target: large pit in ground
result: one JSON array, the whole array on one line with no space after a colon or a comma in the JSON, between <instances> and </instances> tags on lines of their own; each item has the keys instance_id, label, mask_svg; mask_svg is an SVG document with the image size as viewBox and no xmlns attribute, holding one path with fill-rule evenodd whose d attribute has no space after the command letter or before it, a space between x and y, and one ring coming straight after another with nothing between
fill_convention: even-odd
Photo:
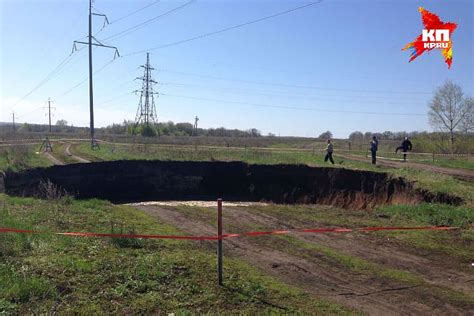
<instances>
[{"instance_id":1,"label":"large pit in ground","mask_svg":"<svg viewBox=\"0 0 474 316\"><path fill-rule=\"evenodd\" d=\"M118 203L167 200L213 200L220 198L231 201L262 201L278 203L307 203L329 204L352 209L371 209L377 205L390 204L414 204L422 201L455 204L459 204L463 201L458 197L440 193L434 193L414 188L412 183L402 178L394 178L385 173L333 168L310 167L305 165L254 165L241 162L193 162L171 161L148 161L132 160L130 161L114 161L85 164L75 164L33 169L17 173L7 172L4 176L4 190L7 194L19 196L41 196L40 183L50 182L78 198L96 198L105 199Z\"/></svg>"}]
</instances>

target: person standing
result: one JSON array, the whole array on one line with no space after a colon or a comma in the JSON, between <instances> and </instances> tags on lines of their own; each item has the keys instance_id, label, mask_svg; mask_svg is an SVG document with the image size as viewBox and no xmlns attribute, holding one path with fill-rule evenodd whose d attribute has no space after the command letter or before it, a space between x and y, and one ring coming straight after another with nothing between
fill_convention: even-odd
<instances>
[{"instance_id":1,"label":"person standing","mask_svg":"<svg viewBox=\"0 0 474 316\"><path fill-rule=\"evenodd\" d=\"M376 137L377 136L373 136L371 141L370 144L370 148L372 159L372 164L376 165L376 155L378 148L378 141Z\"/></svg>"},{"instance_id":2,"label":"person standing","mask_svg":"<svg viewBox=\"0 0 474 316\"><path fill-rule=\"evenodd\" d=\"M329 159L331 163L334 164L334 161L332 156L333 152L333 144L332 144L330 139L328 139L327 142L326 154L324 160L326 163Z\"/></svg>"},{"instance_id":3,"label":"person standing","mask_svg":"<svg viewBox=\"0 0 474 316\"><path fill-rule=\"evenodd\" d=\"M412 150L412 144L408 138L409 137L405 137L404 141L402 142L401 146L397 147L395 151L396 154L399 150L402 150L404 154L403 153L403 158L405 162L406 160L406 152Z\"/></svg>"}]
</instances>

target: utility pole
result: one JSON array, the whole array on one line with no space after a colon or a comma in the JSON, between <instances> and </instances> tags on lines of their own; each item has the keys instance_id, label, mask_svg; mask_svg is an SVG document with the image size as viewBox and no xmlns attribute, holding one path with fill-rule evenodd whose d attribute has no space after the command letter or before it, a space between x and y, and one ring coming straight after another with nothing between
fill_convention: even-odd
<instances>
[{"instance_id":1,"label":"utility pole","mask_svg":"<svg viewBox=\"0 0 474 316\"><path fill-rule=\"evenodd\" d=\"M15 114L16 113L12 112L12 120L13 130L14 134L16 132L15 121Z\"/></svg>"},{"instance_id":2,"label":"utility pole","mask_svg":"<svg viewBox=\"0 0 474 316\"><path fill-rule=\"evenodd\" d=\"M48 110L49 126L49 133L53 132L52 131L51 114L51 101L49 97L47 102L48 104ZM54 106L53 109L55 109Z\"/></svg>"},{"instance_id":3,"label":"utility pole","mask_svg":"<svg viewBox=\"0 0 474 316\"><path fill-rule=\"evenodd\" d=\"M92 12L92 0L89 0L89 10L88 23L89 29L88 42L74 41L73 52L76 50L76 44L83 44L88 45L89 59L89 96L90 118L90 126L91 148L94 149L99 149L99 146L95 138L94 121L94 113L93 90L93 76L92 45L96 46L110 48L115 49L114 60L116 57L120 57L117 47L112 46L104 45L99 41L92 35L92 15L100 16L104 17L104 26L109 23L106 15ZM96 41L93 44L92 40Z\"/></svg>"},{"instance_id":4,"label":"utility pole","mask_svg":"<svg viewBox=\"0 0 474 316\"><path fill-rule=\"evenodd\" d=\"M194 125L193 127L192 136L197 136L198 123L199 119L196 115Z\"/></svg>"},{"instance_id":5,"label":"utility pole","mask_svg":"<svg viewBox=\"0 0 474 316\"><path fill-rule=\"evenodd\" d=\"M135 79L142 80L142 90L136 90L135 93L140 92L140 98L135 120L135 123L132 130L132 134L136 134L137 127L141 124L145 125L141 135L145 136L152 136L153 134L158 132L156 127L157 123L157 115L154 98L154 95L159 93L153 91L153 85L158 83L152 79L151 72L154 68L150 65L149 53L147 53L147 59L146 64L141 66L144 70L144 75Z\"/></svg>"},{"instance_id":6,"label":"utility pole","mask_svg":"<svg viewBox=\"0 0 474 316\"><path fill-rule=\"evenodd\" d=\"M94 121L93 98L93 72L92 49L92 0L89 0L89 11L88 22L89 26L88 43L89 65L89 94L90 116L90 126L91 148L94 149L96 148L94 125Z\"/></svg>"}]
</instances>

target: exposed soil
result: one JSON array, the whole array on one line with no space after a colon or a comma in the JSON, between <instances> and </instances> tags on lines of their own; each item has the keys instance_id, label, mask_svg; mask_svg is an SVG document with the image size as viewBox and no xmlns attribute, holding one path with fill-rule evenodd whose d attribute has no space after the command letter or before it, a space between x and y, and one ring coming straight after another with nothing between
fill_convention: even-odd
<instances>
[{"instance_id":1,"label":"exposed soil","mask_svg":"<svg viewBox=\"0 0 474 316\"><path fill-rule=\"evenodd\" d=\"M393 204L415 204L421 201L454 204L462 204L462 199L453 195L415 189L412 183L402 178L393 178L386 173L334 168L311 167L304 165L254 165L241 162L210 162L125 160L66 165L27 170L17 173L7 171L5 179L5 189L8 194L24 196L38 196L37 188L41 182L49 181L79 198L100 198L122 203L139 201L162 200L213 200L223 198L228 201L248 201L252 202L268 201L287 204L327 204L353 209L373 209L376 205Z\"/></svg>"},{"instance_id":2,"label":"exposed soil","mask_svg":"<svg viewBox=\"0 0 474 316\"><path fill-rule=\"evenodd\" d=\"M387 278L381 278L369 273L356 272L345 269L323 254L306 253L304 249L292 250L286 245L284 240L272 237L242 238L224 240L224 249L225 255L235 256L245 260L257 267L267 274L278 278L289 284L314 294L373 315L394 315L437 314L467 315L474 309L474 304L467 302L457 302L440 296L439 292L432 290L446 288L470 295L474 292L473 273L455 270L448 259L434 260L415 253L397 244L388 243L379 237L367 234L321 235L304 235L294 234L293 236L303 241L317 245L325 245L343 253L365 259L383 266L411 272L423 278L426 283L419 285L409 284ZM207 221L188 216L178 211L163 206L141 205L136 207L190 234L202 235L206 234L215 235L215 228ZM232 222L233 230L237 226L247 227L257 224L271 229L292 228L288 224L267 214L255 213L238 207L226 209L226 220ZM211 242L201 242L202 246L214 249L215 244ZM266 238L273 238L265 242L260 242ZM224 231L224 233L234 233L237 231Z\"/></svg>"},{"instance_id":3,"label":"exposed soil","mask_svg":"<svg viewBox=\"0 0 474 316\"><path fill-rule=\"evenodd\" d=\"M462 180L469 181L474 181L474 171L463 169L445 168L431 165L412 162L401 162L381 159L377 159L377 164L388 167L396 168L409 167L414 169L418 169L441 174L449 175ZM369 160L363 157L350 155L343 155L344 158L357 161L367 162Z\"/></svg>"},{"instance_id":4,"label":"exposed soil","mask_svg":"<svg viewBox=\"0 0 474 316\"><path fill-rule=\"evenodd\" d=\"M52 155L50 154L52 153L47 152L43 152L42 154L55 165L62 165L66 164L62 161L61 161Z\"/></svg>"},{"instance_id":5,"label":"exposed soil","mask_svg":"<svg viewBox=\"0 0 474 316\"><path fill-rule=\"evenodd\" d=\"M90 161L86 159L76 155L71 152L71 148L72 144L71 143L67 143L65 146L64 154L72 158L81 163L90 163Z\"/></svg>"}]
</instances>

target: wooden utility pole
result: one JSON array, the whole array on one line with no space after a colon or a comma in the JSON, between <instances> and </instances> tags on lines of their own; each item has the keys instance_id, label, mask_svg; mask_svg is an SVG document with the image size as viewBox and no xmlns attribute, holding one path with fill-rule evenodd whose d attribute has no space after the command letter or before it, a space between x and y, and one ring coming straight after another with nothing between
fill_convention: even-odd
<instances>
[{"instance_id":1,"label":"wooden utility pole","mask_svg":"<svg viewBox=\"0 0 474 316\"><path fill-rule=\"evenodd\" d=\"M222 286L223 284L223 263L222 256L223 258L222 247L222 241L223 243L222 236L223 236L222 231L222 199L219 198L217 201L218 221L218 236L217 251L218 261L217 259L218 279L218 285Z\"/></svg>"},{"instance_id":2,"label":"wooden utility pole","mask_svg":"<svg viewBox=\"0 0 474 316\"><path fill-rule=\"evenodd\" d=\"M15 121L15 114L16 113L12 112L12 118L13 130L14 134L16 132Z\"/></svg>"},{"instance_id":3,"label":"wooden utility pole","mask_svg":"<svg viewBox=\"0 0 474 316\"><path fill-rule=\"evenodd\" d=\"M199 119L196 115L195 120L193 127L192 136L197 136L198 123Z\"/></svg>"},{"instance_id":4,"label":"wooden utility pole","mask_svg":"<svg viewBox=\"0 0 474 316\"><path fill-rule=\"evenodd\" d=\"M51 115L51 101L49 97L48 100L48 109L49 125L49 131L51 134L52 130Z\"/></svg>"}]
</instances>

